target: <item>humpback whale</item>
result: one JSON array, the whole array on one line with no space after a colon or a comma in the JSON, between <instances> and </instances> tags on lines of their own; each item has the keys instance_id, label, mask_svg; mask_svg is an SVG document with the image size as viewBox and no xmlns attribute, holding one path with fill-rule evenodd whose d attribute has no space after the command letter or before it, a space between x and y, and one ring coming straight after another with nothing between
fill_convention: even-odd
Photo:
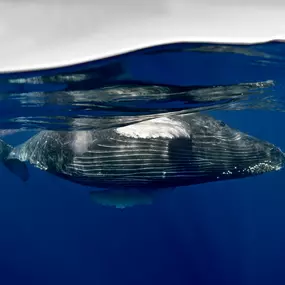
<instances>
[{"instance_id":1,"label":"humpback whale","mask_svg":"<svg viewBox=\"0 0 285 285\"><path fill-rule=\"evenodd\" d=\"M124 207L140 203L150 203L154 195L165 189L173 189L178 187L224 180L244 178L268 172L280 170L285 164L285 157L282 151L274 145L232 128L223 122L203 113L190 113L192 114L165 116L148 120L121 127L101 130L73 131L42 131L32 137L24 143L14 148L0 140L0 156L6 167L25 181L29 179L28 170L25 161L47 172L78 184L94 187L90 192L93 199L103 204Z\"/></svg>"}]
</instances>

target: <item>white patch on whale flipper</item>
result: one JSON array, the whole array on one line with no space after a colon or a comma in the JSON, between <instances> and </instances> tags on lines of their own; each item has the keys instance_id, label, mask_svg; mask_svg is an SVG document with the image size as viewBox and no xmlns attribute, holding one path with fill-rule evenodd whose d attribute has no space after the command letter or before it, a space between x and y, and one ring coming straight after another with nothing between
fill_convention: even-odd
<instances>
[{"instance_id":1,"label":"white patch on whale flipper","mask_svg":"<svg viewBox=\"0 0 285 285\"><path fill-rule=\"evenodd\" d=\"M90 192L90 196L93 201L105 206L113 206L120 209L131 207L138 205L151 205L156 197L164 192L168 192L173 191L176 187L167 187L169 188L154 189L147 191L141 191L137 189L131 188L125 189L123 188L114 190L116 189L111 188L99 191L94 191Z\"/></svg>"},{"instance_id":2,"label":"white patch on whale flipper","mask_svg":"<svg viewBox=\"0 0 285 285\"><path fill-rule=\"evenodd\" d=\"M115 131L119 134L127 137L138 138L148 139L149 138L168 138L168 139L184 137L185 138L190 138L189 130L187 130L185 126L182 122L173 120L167 117L158 118L122 127L117 128Z\"/></svg>"},{"instance_id":3,"label":"white patch on whale flipper","mask_svg":"<svg viewBox=\"0 0 285 285\"><path fill-rule=\"evenodd\" d=\"M88 147L92 141L92 136L90 132L88 131L78 131L74 133L74 135L72 144L72 148L75 154L81 154L88 151Z\"/></svg>"},{"instance_id":4,"label":"white patch on whale flipper","mask_svg":"<svg viewBox=\"0 0 285 285\"><path fill-rule=\"evenodd\" d=\"M102 205L107 206L114 206L114 207L122 209L127 207L131 207L137 205L149 205L153 202L153 198L151 193L145 193L137 191L136 192L120 190L110 191L106 190L108 191L94 191L90 193L91 199L96 202Z\"/></svg>"}]
</instances>

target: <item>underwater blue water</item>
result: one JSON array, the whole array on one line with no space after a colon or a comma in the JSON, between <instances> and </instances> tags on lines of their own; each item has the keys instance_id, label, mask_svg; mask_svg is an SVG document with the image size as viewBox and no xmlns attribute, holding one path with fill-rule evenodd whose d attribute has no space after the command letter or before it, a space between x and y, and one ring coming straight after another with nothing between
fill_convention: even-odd
<instances>
[{"instance_id":1,"label":"underwater blue water","mask_svg":"<svg viewBox=\"0 0 285 285\"><path fill-rule=\"evenodd\" d=\"M84 284L111 284L138 285L142 284L187 285L213 284L250 285L285 284L285 190L284 170L250 178L180 188L161 196L150 206L137 206L123 210L102 206L91 201L87 192L83 186L72 184L29 165L31 179L24 184L0 164L0 285L27 284L31 285ZM93 119L85 124L86 128L100 127L102 118L131 113L131 120L135 120L143 111L150 116L162 111L172 111L173 106L180 110L196 111L204 108L216 118L224 120L228 125L275 144L285 151L284 114L285 43L269 43L264 45L245 47L227 46L227 49L209 51L208 44L174 45L172 52L167 46L164 53L159 48L94 63L89 63L63 69L0 75L0 108L1 120L0 129L23 128L28 129L3 138L14 146L23 142L33 134L35 130L43 128L58 129L74 128L73 120L75 116ZM101 97L94 100L94 96L105 86L123 85L128 88L135 81L137 85L151 88L155 85L196 86L210 88L210 92L184 98L183 102L174 95L156 103L147 97L140 96L133 101L123 101L117 93L106 102ZM213 92L213 86L235 86L241 83L264 82L274 80L274 87L263 93L258 89L253 100L239 101L248 90L236 91L236 86L229 92L222 89L222 102ZM78 82L70 78L67 84L63 79L50 77L68 72L92 75L88 79L83 76ZM188 49L206 46L206 51L194 52ZM90 90L94 92L88 100L84 100L85 93ZM36 77L30 86L24 79ZM233 93L239 96L232 103ZM204 99L206 95L212 97L205 103ZM116 125L116 116L111 125ZM102 126L108 126L108 119ZM13 83L11 77L19 81ZM126 95L132 92L127 88ZM113 104L118 99L119 104Z\"/></svg>"}]
</instances>

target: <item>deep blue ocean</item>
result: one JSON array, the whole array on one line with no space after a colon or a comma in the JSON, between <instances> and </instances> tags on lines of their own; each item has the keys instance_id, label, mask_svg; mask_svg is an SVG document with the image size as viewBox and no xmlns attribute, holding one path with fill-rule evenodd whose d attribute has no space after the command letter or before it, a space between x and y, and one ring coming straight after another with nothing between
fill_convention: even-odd
<instances>
[{"instance_id":1,"label":"deep blue ocean","mask_svg":"<svg viewBox=\"0 0 285 285\"><path fill-rule=\"evenodd\" d=\"M140 205L125 209L103 206L91 201L85 187L69 182L29 165L30 179L26 182L21 181L0 164L0 285L55 285L60 284L111 285L200 285L204 284L235 285L285 285L285 187L284 170L249 178L217 182L178 188L174 191L161 196L150 205ZM223 121L234 128L275 144L285 152L284 114L285 106L285 43L271 42L248 46L239 45L191 44L187 43L154 47L108 59L55 69L0 74L0 130L17 130L1 138L15 146L25 141L32 135L42 129L61 130L70 130L114 127L142 120L144 115L151 117L163 112L206 112ZM124 91L110 93L108 88Z\"/></svg>"}]
</instances>

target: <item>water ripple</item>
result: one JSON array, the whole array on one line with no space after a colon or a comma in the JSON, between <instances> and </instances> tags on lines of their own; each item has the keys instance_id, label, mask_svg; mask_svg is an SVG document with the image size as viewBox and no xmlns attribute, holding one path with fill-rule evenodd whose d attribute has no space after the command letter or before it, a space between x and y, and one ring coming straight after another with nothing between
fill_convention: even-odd
<instances>
[{"instance_id":1,"label":"water ripple","mask_svg":"<svg viewBox=\"0 0 285 285\"><path fill-rule=\"evenodd\" d=\"M166 113L178 112L182 113L221 109L232 110L257 109L284 111L284 106L285 43L277 42L270 42L256 45L233 45L202 43L180 43L149 48L107 59L54 69L39 70L16 73L0 73L0 110L1 114L0 129L24 128L29 129L79 129L116 127L156 117Z\"/></svg>"}]
</instances>

